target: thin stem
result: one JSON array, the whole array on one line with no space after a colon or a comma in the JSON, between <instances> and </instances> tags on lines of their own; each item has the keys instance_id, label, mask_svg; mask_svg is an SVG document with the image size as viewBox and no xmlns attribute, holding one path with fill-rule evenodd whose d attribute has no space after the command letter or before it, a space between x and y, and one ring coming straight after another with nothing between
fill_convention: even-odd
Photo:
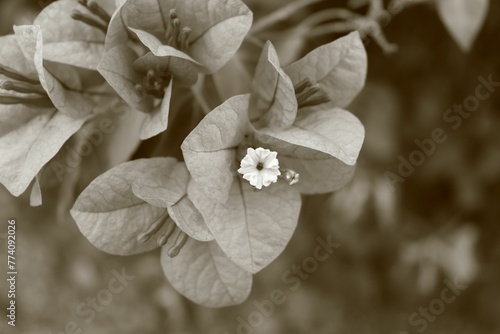
<instances>
[{"instance_id":1,"label":"thin stem","mask_svg":"<svg viewBox=\"0 0 500 334\"><path fill-rule=\"evenodd\" d=\"M253 26L250 33L255 34L287 18L294 13L307 6L323 1L324 0L298 0L291 3L273 12L257 21Z\"/></svg>"},{"instance_id":2,"label":"thin stem","mask_svg":"<svg viewBox=\"0 0 500 334\"><path fill-rule=\"evenodd\" d=\"M362 16L347 9L341 8L332 8L317 12L311 15L301 22L301 25L312 27L317 25L323 22L333 20L339 19L346 20L360 17Z\"/></svg>"},{"instance_id":3,"label":"thin stem","mask_svg":"<svg viewBox=\"0 0 500 334\"><path fill-rule=\"evenodd\" d=\"M398 45L393 43L390 43L387 39L383 33L382 29L379 26L375 31L371 33L371 35L379 46L382 48L385 54L392 54L398 51Z\"/></svg>"},{"instance_id":4,"label":"thin stem","mask_svg":"<svg viewBox=\"0 0 500 334\"><path fill-rule=\"evenodd\" d=\"M5 90L14 91L21 93L30 93L37 94L45 96L48 96L46 91L44 90L40 84L35 85L23 82L7 81L3 81L5 82L0 82L0 88Z\"/></svg>"},{"instance_id":5,"label":"thin stem","mask_svg":"<svg viewBox=\"0 0 500 334\"><path fill-rule=\"evenodd\" d=\"M370 6L368 12L368 16L376 16L377 14L378 13L383 11L384 9L382 0L370 0Z\"/></svg>"},{"instance_id":6,"label":"thin stem","mask_svg":"<svg viewBox=\"0 0 500 334\"><path fill-rule=\"evenodd\" d=\"M406 8L410 6L417 5L422 3L429 2L429 0L392 0L389 4L388 8L396 8L394 7Z\"/></svg>"},{"instance_id":7,"label":"thin stem","mask_svg":"<svg viewBox=\"0 0 500 334\"><path fill-rule=\"evenodd\" d=\"M203 97L202 89L204 82L204 76L201 76L198 81L194 86L191 86L191 90L195 98L201 107L205 114L208 114L211 110L210 106L204 96Z\"/></svg>"},{"instance_id":8,"label":"thin stem","mask_svg":"<svg viewBox=\"0 0 500 334\"><path fill-rule=\"evenodd\" d=\"M247 34L245 37L245 41L247 41L252 44L261 49L264 47L265 43L263 42L258 38L251 34Z\"/></svg>"},{"instance_id":9,"label":"thin stem","mask_svg":"<svg viewBox=\"0 0 500 334\"><path fill-rule=\"evenodd\" d=\"M99 29L105 33L107 33L107 26L106 26L100 22L94 20L94 18L79 11L75 9L75 10L72 11L71 16L74 20L80 21L88 25L96 28Z\"/></svg>"},{"instance_id":10,"label":"thin stem","mask_svg":"<svg viewBox=\"0 0 500 334\"><path fill-rule=\"evenodd\" d=\"M15 80L26 82L31 84L38 85L39 81L32 79L29 78L8 67L4 66L0 64L0 74Z\"/></svg>"},{"instance_id":11,"label":"thin stem","mask_svg":"<svg viewBox=\"0 0 500 334\"><path fill-rule=\"evenodd\" d=\"M54 107L52 102L51 101L48 97L23 97L4 95L0 95L0 104L4 104L8 105L15 104L19 104L30 105L39 107L46 108Z\"/></svg>"},{"instance_id":12,"label":"thin stem","mask_svg":"<svg viewBox=\"0 0 500 334\"><path fill-rule=\"evenodd\" d=\"M195 126L191 124L191 119L194 117L192 108L185 108L188 103L192 102L192 98L190 94L182 94L185 96L181 99L172 100L170 107L169 124L166 130L159 135L159 139L150 155L151 157L164 156L173 156L179 160L183 160L181 149L180 151L180 146L185 137Z\"/></svg>"},{"instance_id":13,"label":"thin stem","mask_svg":"<svg viewBox=\"0 0 500 334\"><path fill-rule=\"evenodd\" d=\"M312 37L317 37L323 35L335 33L339 33L343 32L356 30L356 25L352 22L335 22L333 23L323 24L312 29L308 36L311 38Z\"/></svg>"}]
</instances>

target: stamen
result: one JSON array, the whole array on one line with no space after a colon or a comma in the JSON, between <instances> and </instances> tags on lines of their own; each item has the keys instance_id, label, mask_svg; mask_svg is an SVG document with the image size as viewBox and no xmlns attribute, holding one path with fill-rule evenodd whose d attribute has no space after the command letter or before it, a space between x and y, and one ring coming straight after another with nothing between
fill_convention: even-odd
<instances>
[{"instance_id":1,"label":"stamen","mask_svg":"<svg viewBox=\"0 0 500 334\"><path fill-rule=\"evenodd\" d=\"M137 83L136 85L135 83L135 89L139 94L146 93L147 93L145 88L144 88L142 84Z\"/></svg>"},{"instance_id":2,"label":"stamen","mask_svg":"<svg viewBox=\"0 0 500 334\"><path fill-rule=\"evenodd\" d=\"M262 162L259 162L256 167L257 170L262 170L264 166Z\"/></svg>"},{"instance_id":3,"label":"stamen","mask_svg":"<svg viewBox=\"0 0 500 334\"><path fill-rule=\"evenodd\" d=\"M319 92L321 88L320 88L319 84L315 83L317 84L312 84L312 85L306 88L301 92L298 94L297 95L297 101L299 106L300 106L307 101L306 100L315 94Z\"/></svg>"},{"instance_id":4,"label":"stamen","mask_svg":"<svg viewBox=\"0 0 500 334\"><path fill-rule=\"evenodd\" d=\"M7 67L0 64L0 74L15 80L21 81L37 85L38 83L39 85L39 81L32 79L29 78L21 74L20 74L13 69Z\"/></svg>"},{"instance_id":5,"label":"stamen","mask_svg":"<svg viewBox=\"0 0 500 334\"><path fill-rule=\"evenodd\" d=\"M183 51L189 47L189 38L192 31L189 27L184 27L180 30L181 22L179 17L178 17L176 9L171 9L169 13L170 21L166 28L165 38L167 45L171 46Z\"/></svg>"},{"instance_id":6,"label":"stamen","mask_svg":"<svg viewBox=\"0 0 500 334\"><path fill-rule=\"evenodd\" d=\"M0 88L5 90L14 91L22 93L31 93L48 96L47 95L47 93L40 84L34 85L23 82L5 81L4 82L0 82Z\"/></svg>"},{"instance_id":7,"label":"stamen","mask_svg":"<svg viewBox=\"0 0 500 334\"><path fill-rule=\"evenodd\" d=\"M171 9L169 12L169 16L171 20L176 19L174 18L178 18L176 11L176 9Z\"/></svg>"},{"instance_id":8,"label":"stamen","mask_svg":"<svg viewBox=\"0 0 500 334\"><path fill-rule=\"evenodd\" d=\"M87 7L92 13L96 15L107 23L109 24L111 17L95 0L88 0L87 3Z\"/></svg>"},{"instance_id":9,"label":"stamen","mask_svg":"<svg viewBox=\"0 0 500 334\"><path fill-rule=\"evenodd\" d=\"M301 93L304 89L313 85L312 81L307 77L300 82L294 87L295 93L297 94Z\"/></svg>"},{"instance_id":10,"label":"stamen","mask_svg":"<svg viewBox=\"0 0 500 334\"><path fill-rule=\"evenodd\" d=\"M8 105L13 104L28 104L33 106L45 108L54 107L54 106L51 100L47 97L23 97L4 95L0 95L0 104L4 104Z\"/></svg>"},{"instance_id":11,"label":"stamen","mask_svg":"<svg viewBox=\"0 0 500 334\"><path fill-rule=\"evenodd\" d=\"M299 107L306 107L319 105L325 103L330 102L331 100L329 96L322 92L320 92L320 94L309 99L304 102L305 103L299 104Z\"/></svg>"},{"instance_id":12,"label":"stamen","mask_svg":"<svg viewBox=\"0 0 500 334\"><path fill-rule=\"evenodd\" d=\"M76 9L71 12L71 17L75 20L80 21L87 24L88 25L92 26L101 30L105 33L107 32L107 26L100 22L96 21L93 17L83 13Z\"/></svg>"},{"instance_id":13,"label":"stamen","mask_svg":"<svg viewBox=\"0 0 500 334\"><path fill-rule=\"evenodd\" d=\"M187 241L188 237L189 236L179 229L179 233L177 235L174 245L169 249L167 253L169 257L174 257L178 255L180 251Z\"/></svg>"},{"instance_id":14,"label":"stamen","mask_svg":"<svg viewBox=\"0 0 500 334\"><path fill-rule=\"evenodd\" d=\"M300 176L301 175L293 170L287 169L281 170L280 168L281 175L278 177L284 179L290 186L295 184L299 182Z\"/></svg>"},{"instance_id":15,"label":"stamen","mask_svg":"<svg viewBox=\"0 0 500 334\"><path fill-rule=\"evenodd\" d=\"M329 96L323 91L318 83L313 83L309 78L305 78L294 87L299 108L313 106L331 101L330 100Z\"/></svg>"},{"instance_id":16,"label":"stamen","mask_svg":"<svg viewBox=\"0 0 500 334\"><path fill-rule=\"evenodd\" d=\"M144 88L147 90L153 90L156 78L156 74L154 70L148 70L144 81Z\"/></svg>"},{"instance_id":17,"label":"stamen","mask_svg":"<svg viewBox=\"0 0 500 334\"><path fill-rule=\"evenodd\" d=\"M151 238L153 236L161 229L165 222L168 217L168 213L166 210L158 219L151 224L145 232L138 235L137 239L139 243L143 244L149 241Z\"/></svg>"},{"instance_id":18,"label":"stamen","mask_svg":"<svg viewBox=\"0 0 500 334\"><path fill-rule=\"evenodd\" d=\"M168 218L167 223L166 221L167 226L165 231L157 238L157 242L158 246L162 247L163 246L168 242L168 240L175 230L177 226L172 220L171 218Z\"/></svg>"},{"instance_id":19,"label":"stamen","mask_svg":"<svg viewBox=\"0 0 500 334\"><path fill-rule=\"evenodd\" d=\"M185 27L181 29L181 32L178 39L178 43L180 47L181 51L187 50L189 47L189 37L192 31L189 27Z\"/></svg>"},{"instance_id":20,"label":"stamen","mask_svg":"<svg viewBox=\"0 0 500 334\"><path fill-rule=\"evenodd\" d=\"M136 84L135 88L139 91L144 91L149 94L161 99L164 95L165 89L170 81L169 74L167 77L163 77L158 73L154 70L148 70L142 84Z\"/></svg>"},{"instance_id":21,"label":"stamen","mask_svg":"<svg viewBox=\"0 0 500 334\"><path fill-rule=\"evenodd\" d=\"M178 48L177 42L179 34L180 22L179 18L175 15L175 16L170 22L170 33L169 40L166 42L170 45L176 48Z\"/></svg>"},{"instance_id":22,"label":"stamen","mask_svg":"<svg viewBox=\"0 0 500 334\"><path fill-rule=\"evenodd\" d=\"M172 37L172 29L170 24L168 24L166 28L165 37L165 38L167 42L168 45L168 41L170 41Z\"/></svg>"},{"instance_id":23,"label":"stamen","mask_svg":"<svg viewBox=\"0 0 500 334\"><path fill-rule=\"evenodd\" d=\"M161 78L160 81L155 81L154 83L153 90L156 91L160 91L162 88L161 80L162 82Z\"/></svg>"}]
</instances>

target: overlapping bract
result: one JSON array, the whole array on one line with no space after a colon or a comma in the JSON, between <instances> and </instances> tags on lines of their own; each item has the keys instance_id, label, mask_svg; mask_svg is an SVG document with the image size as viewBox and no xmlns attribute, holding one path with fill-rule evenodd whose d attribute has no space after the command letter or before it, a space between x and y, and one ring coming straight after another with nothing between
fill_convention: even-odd
<instances>
[{"instance_id":1,"label":"overlapping bract","mask_svg":"<svg viewBox=\"0 0 500 334\"><path fill-rule=\"evenodd\" d=\"M135 254L158 246L154 243L142 244L145 229L150 231L163 210L189 238L177 256L171 257L172 239L163 245L161 260L165 274L175 288L192 300L208 306L223 306L242 302L248 294L252 275L269 265L284 249L292 236L298 221L301 204L301 194L328 192L340 188L351 178L364 136L364 128L354 115L340 108L348 105L362 87L366 73L366 55L358 35L355 33L313 51L302 59L282 70L273 45L267 42L258 63L251 93L230 98L205 116L181 144L185 164L169 158L159 158L134 161L116 167L94 181L78 199L72 213L83 234L95 245L104 251L120 254ZM272 152L279 175L300 174L300 181L292 186L284 177L258 191L237 171L246 154L254 149Z\"/></svg>"},{"instance_id":2,"label":"overlapping bract","mask_svg":"<svg viewBox=\"0 0 500 334\"><path fill-rule=\"evenodd\" d=\"M106 39L106 52L98 67L99 71L122 98L133 108L149 114L141 133L142 140L151 137L165 130L168 125L169 108L173 84L190 87L198 80L198 73L212 73L224 65L234 54L242 42L251 25L253 13L239 0L221 0L209 2L191 0L185 1L163 0L127 1L116 11L111 20Z\"/></svg>"},{"instance_id":3,"label":"overlapping bract","mask_svg":"<svg viewBox=\"0 0 500 334\"><path fill-rule=\"evenodd\" d=\"M334 191L344 185L351 177L364 136L364 129L355 116L341 108L348 104L363 86L366 73L366 53L357 33L352 34L315 50L302 59L286 68L288 75L280 68L274 48L269 42L263 51L257 67L251 94L233 97L211 112L186 139L182 146L185 160L193 178L204 193L220 203L226 200L237 162L237 151L251 147L263 147L277 152L281 168L296 170L302 177L296 188L306 194ZM317 84L329 98L328 102L313 106L299 107L294 88L306 79ZM331 66L324 69L325 61ZM318 66L322 68L321 72L317 71Z\"/></svg>"},{"instance_id":4,"label":"overlapping bract","mask_svg":"<svg viewBox=\"0 0 500 334\"><path fill-rule=\"evenodd\" d=\"M250 93L231 97L204 117L181 144L184 162L168 157L135 160L118 165L95 179L78 198L70 212L83 235L99 249L112 254L131 255L161 247L161 263L166 276L176 289L194 302L215 308L244 302L250 291L253 275L271 263L286 247L296 227L301 207L301 195L329 192L342 187L352 176L364 136L364 129L355 116L344 110L363 86L366 74L366 53L358 35L354 33L318 48L284 69L271 42L266 43L257 65ZM0 113L0 153L3 172L0 181L16 196L22 193L67 140L87 121L101 115L110 101L120 97L134 110L141 111L147 116L137 137L145 139L165 131L168 125L170 101L196 82L199 76L218 71L234 54L251 26L252 14L240 0L186 1L168 0L86 1L62 0L45 8L32 26L15 27L16 34L1 38L7 47L0 50L0 63L3 67ZM261 160L251 152L261 153Z\"/></svg>"},{"instance_id":5,"label":"overlapping bract","mask_svg":"<svg viewBox=\"0 0 500 334\"><path fill-rule=\"evenodd\" d=\"M172 158L153 158L126 162L108 171L94 180L80 196L72 209L71 213L82 233L94 245L105 252L121 255L131 255L151 250L160 247L154 238L142 243L139 236L167 212L169 217L180 231L189 236L177 257L168 253L177 241L171 235L162 247L161 264L168 280L177 290L193 301L211 307L219 307L241 303L246 299L250 291L252 279L251 275L239 267L225 255L218 245L199 212L193 205L187 194L189 175L185 165ZM156 234L161 236L168 227L163 226Z\"/></svg>"},{"instance_id":6,"label":"overlapping bract","mask_svg":"<svg viewBox=\"0 0 500 334\"><path fill-rule=\"evenodd\" d=\"M87 85L81 80L76 70L69 67L62 72L51 71L61 65L44 62L43 56L42 32L38 25L15 27L15 34L1 37L4 46L0 52L0 65L9 69L9 73L0 74L4 89L0 89L1 98L0 105L0 115L2 122L0 137L0 162L2 170L0 181L15 196L22 194L47 162L56 154L69 137L79 130L85 121L92 117L98 104L107 98L91 94ZM19 87L26 87L26 93L18 93Z\"/></svg>"},{"instance_id":7,"label":"overlapping bract","mask_svg":"<svg viewBox=\"0 0 500 334\"><path fill-rule=\"evenodd\" d=\"M186 139L182 145L185 161L193 180L188 192L221 247L231 259L250 272L255 273L267 265L281 253L291 237L297 223L301 200L299 193L317 193L333 191L343 186L351 178L364 136L364 128L354 115L339 108L348 104L363 86L366 73L366 55L362 44L356 32L346 37L315 50L285 70L281 69L276 53L270 43L266 44L257 66L252 93L231 98L207 115ZM247 149L261 147L277 152L280 168L300 173L300 181L291 187L283 181L257 192L235 172ZM320 100L320 104L301 107L296 88L304 79L319 85L328 98Z\"/></svg>"}]
</instances>

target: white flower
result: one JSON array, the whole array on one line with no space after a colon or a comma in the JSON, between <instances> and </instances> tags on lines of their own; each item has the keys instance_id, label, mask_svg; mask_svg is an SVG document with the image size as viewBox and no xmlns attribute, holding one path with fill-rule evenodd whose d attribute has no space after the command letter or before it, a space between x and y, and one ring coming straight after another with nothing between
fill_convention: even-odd
<instances>
[{"instance_id":1,"label":"white flower","mask_svg":"<svg viewBox=\"0 0 500 334\"><path fill-rule=\"evenodd\" d=\"M256 149L250 148L247 149L247 154L241 161L240 167L237 171L242 174L244 179L249 181L251 185L260 190L264 186L268 187L271 183L275 183L281 174L279 170L279 162L277 158L277 152L272 151L260 147Z\"/></svg>"}]
</instances>

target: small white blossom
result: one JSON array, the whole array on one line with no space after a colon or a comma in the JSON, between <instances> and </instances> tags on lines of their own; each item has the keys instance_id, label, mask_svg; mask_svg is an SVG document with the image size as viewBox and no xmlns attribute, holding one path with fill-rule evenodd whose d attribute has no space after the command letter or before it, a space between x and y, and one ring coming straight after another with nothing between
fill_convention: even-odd
<instances>
[{"instance_id":1,"label":"small white blossom","mask_svg":"<svg viewBox=\"0 0 500 334\"><path fill-rule=\"evenodd\" d=\"M281 174L279 168L279 162L277 158L277 152L272 151L260 147L256 149L250 148L247 149L247 155L242 160L238 172L243 175L244 179L249 181L251 185L260 190L264 186L268 187L271 183L275 183Z\"/></svg>"}]
</instances>

